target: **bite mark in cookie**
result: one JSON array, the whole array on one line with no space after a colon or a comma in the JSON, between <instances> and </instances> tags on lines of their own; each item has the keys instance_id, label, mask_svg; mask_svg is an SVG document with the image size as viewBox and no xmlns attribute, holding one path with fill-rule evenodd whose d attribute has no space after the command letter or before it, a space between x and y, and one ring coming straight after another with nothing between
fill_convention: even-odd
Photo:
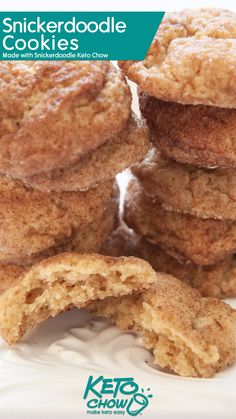
<instances>
[{"instance_id":1,"label":"bite mark in cookie","mask_svg":"<svg viewBox=\"0 0 236 419\"><path fill-rule=\"evenodd\" d=\"M118 296L130 293L136 290L145 289L156 280L156 273L147 262L134 258L113 258L95 254L81 255L74 253L65 253L47 259L35 265L22 274L16 285L5 292L0 298L0 329L2 337L10 344L18 342L28 330L47 319L74 307L82 308L97 299L103 299L109 296Z\"/></svg>"}]
</instances>

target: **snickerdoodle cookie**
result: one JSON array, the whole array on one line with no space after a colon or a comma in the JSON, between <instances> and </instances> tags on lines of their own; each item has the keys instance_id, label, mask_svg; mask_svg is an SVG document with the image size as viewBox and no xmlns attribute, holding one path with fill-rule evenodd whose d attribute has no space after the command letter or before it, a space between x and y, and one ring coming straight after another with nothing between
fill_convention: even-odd
<instances>
[{"instance_id":1,"label":"snickerdoodle cookie","mask_svg":"<svg viewBox=\"0 0 236 419\"><path fill-rule=\"evenodd\" d=\"M23 272L17 284L4 292L0 300L0 333L9 344L16 343L30 329L42 321L55 316L61 312L76 307L84 307L96 299L103 299L109 296L118 296L131 293L136 290L144 290L156 281L156 273L147 262L132 257L128 258L113 258L95 254L81 255L74 253L65 253L44 260L33 266L28 271Z\"/></svg>"},{"instance_id":2,"label":"snickerdoodle cookie","mask_svg":"<svg viewBox=\"0 0 236 419\"><path fill-rule=\"evenodd\" d=\"M184 377L211 377L217 372L233 364L236 360L236 311L226 304L218 299L201 297L197 291L175 278L165 274L157 274L156 282L147 291L116 298L108 298L102 301L97 301L88 308L99 315L110 318L123 329L139 331L143 336L145 346L153 351L155 364L163 368L167 368Z\"/></svg>"},{"instance_id":3,"label":"snickerdoodle cookie","mask_svg":"<svg viewBox=\"0 0 236 419\"><path fill-rule=\"evenodd\" d=\"M129 227L133 228L135 232L145 237L150 241L159 245L170 254L183 260L187 259L196 264L205 265L211 265L222 259L228 255L236 252L236 222L210 219L202 219L195 216L180 213L164 209L161 204L157 203L153 198L147 196L137 181L133 180L130 184L126 197L125 206L124 218Z\"/></svg>"},{"instance_id":4,"label":"snickerdoodle cookie","mask_svg":"<svg viewBox=\"0 0 236 419\"><path fill-rule=\"evenodd\" d=\"M177 163L157 151L154 147L144 161L133 167L133 172L143 187L146 193L160 201L164 207L186 213L192 214L202 218L212 218L228 220L236 220L236 169L205 169L190 165Z\"/></svg>"},{"instance_id":5,"label":"snickerdoodle cookie","mask_svg":"<svg viewBox=\"0 0 236 419\"><path fill-rule=\"evenodd\" d=\"M154 269L174 276L182 280L199 291L202 296L209 296L221 298L225 298L236 297L236 255L232 255L227 257L223 260L213 265L205 266L197 265L190 262L186 263L182 263L176 258L174 258L168 254L159 246L147 241L144 237L137 234L123 223L108 237L102 247L102 253L107 255L116 256L133 256L141 258L149 262Z\"/></svg>"},{"instance_id":6,"label":"snickerdoodle cookie","mask_svg":"<svg viewBox=\"0 0 236 419\"><path fill-rule=\"evenodd\" d=\"M2 61L0 67L0 173L17 177L29 176L62 167L67 167L76 162L81 156L103 144L110 138L125 128L130 115L131 98L129 89L123 75L110 62L100 61L30 61L26 62Z\"/></svg>"},{"instance_id":7,"label":"snickerdoodle cookie","mask_svg":"<svg viewBox=\"0 0 236 419\"><path fill-rule=\"evenodd\" d=\"M99 252L105 240L109 237L111 232L116 228L117 220L118 202L115 202L115 196L108 204L101 216L95 218L91 223L83 225L77 230L69 240L62 245L56 246L47 250L37 255L29 256L27 260L24 257L24 264L9 263L4 263L0 262L0 295L7 289L16 284L23 272L33 264L56 254L67 252L88 253Z\"/></svg>"},{"instance_id":8,"label":"snickerdoodle cookie","mask_svg":"<svg viewBox=\"0 0 236 419\"><path fill-rule=\"evenodd\" d=\"M48 257L64 252L73 252L82 253L99 252L103 244L117 225L118 211L119 202L117 193L113 194L112 198L103 204L104 208L101 213L101 208L99 208L98 213L89 223L84 223L77 228L73 229L70 237L66 238L60 243L41 252L23 256L12 261L22 266L31 265Z\"/></svg>"},{"instance_id":9,"label":"snickerdoodle cookie","mask_svg":"<svg viewBox=\"0 0 236 419\"><path fill-rule=\"evenodd\" d=\"M121 61L119 65L127 76L149 94L166 101L172 101L187 104L200 104L232 108L236 108L236 14L230 11L211 8L191 10L187 9L173 13L167 13L164 17L145 59L141 61Z\"/></svg>"},{"instance_id":10,"label":"snickerdoodle cookie","mask_svg":"<svg viewBox=\"0 0 236 419\"><path fill-rule=\"evenodd\" d=\"M0 295L8 289L16 285L19 279L25 270L25 267L16 265L14 264L4 264L0 263Z\"/></svg>"},{"instance_id":11,"label":"snickerdoodle cookie","mask_svg":"<svg viewBox=\"0 0 236 419\"><path fill-rule=\"evenodd\" d=\"M142 159L147 153L150 147L149 136L149 131L143 119L139 118L133 115L125 129L121 132L110 139L104 144L95 150L89 153L73 166L63 169L57 169L47 173L36 175L23 179L24 183L30 185L34 188L47 192L53 190L58 191L86 190L89 188L94 187L99 183L106 181L114 177L118 173L131 166Z\"/></svg>"},{"instance_id":12,"label":"snickerdoodle cookie","mask_svg":"<svg viewBox=\"0 0 236 419\"><path fill-rule=\"evenodd\" d=\"M109 181L93 189L83 192L65 192L61 193L53 192L48 194L25 187L21 182L0 177L0 261L9 261L13 262L17 261L24 263L33 256L37 256L41 253L60 245L62 245L72 238L79 228L89 223L102 214L111 196L113 185L113 181Z\"/></svg>"},{"instance_id":13,"label":"snickerdoodle cookie","mask_svg":"<svg viewBox=\"0 0 236 419\"><path fill-rule=\"evenodd\" d=\"M236 109L227 109L203 106L193 106L161 101L143 93L140 93L140 108L142 113L145 117L151 129L152 139L156 147L167 156L179 162L208 167L220 166L218 167L232 168L236 167Z\"/></svg>"}]
</instances>

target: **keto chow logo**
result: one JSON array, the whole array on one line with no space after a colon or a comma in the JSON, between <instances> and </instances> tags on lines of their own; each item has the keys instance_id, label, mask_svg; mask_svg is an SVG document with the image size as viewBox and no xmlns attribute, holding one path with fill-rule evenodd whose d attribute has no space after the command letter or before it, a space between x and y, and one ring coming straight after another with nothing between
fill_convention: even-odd
<instances>
[{"instance_id":1,"label":"keto chow logo","mask_svg":"<svg viewBox=\"0 0 236 419\"><path fill-rule=\"evenodd\" d=\"M0 60L99 60L143 60L146 54L165 12L0 12Z\"/></svg>"},{"instance_id":2,"label":"keto chow logo","mask_svg":"<svg viewBox=\"0 0 236 419\"><path fill-rule=\"evenodd\" d=\"M142 413L148 406L151 398L153 397L149 388L145 392L136 382L133 377L111 378L104 378L102 375L97 378L90 376L87 383L83 398L86 402L87 410L87 414L94 415L99 415L103 414L108 415L123 415L126 413L131 416L136 416Z\"/></svg>"}]
</instances>

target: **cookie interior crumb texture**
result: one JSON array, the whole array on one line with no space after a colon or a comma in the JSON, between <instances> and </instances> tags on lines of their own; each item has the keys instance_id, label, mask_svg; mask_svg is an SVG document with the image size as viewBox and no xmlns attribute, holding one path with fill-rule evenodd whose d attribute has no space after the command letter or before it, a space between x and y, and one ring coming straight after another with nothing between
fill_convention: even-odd
<instances>
[{"instance_id":1,"label":"cookie interior crumb texture","mask_svg":"<svg viewBox=\"0 0 236 419\"><path fill-rule=\"evenodd\" d=\"M89 309L97 314L111 319L121 328L127 330L134 330L140 332L143 336L145 346L153 351L155 364L163 368L167 368L184 377L211 377L217 372L233 364L236 359L236 312L226 304L214 298L202 298L198 292L182 282L171 276L163 274L157 274L156 282L145 293L115 298L109 298L92 304Z\"/></svg>"},{"instance_id":2,"label":"cookie interior crumb texture","mask_svg":"<svg viewBox=\"0 0 236 419\"><path fill-rule=\"evenodd\" d=\"M132 257L128 258L113 258L95 254L81 255L74 253L65 253L47 259L31 267L28 271L23 273L16 286L9 289L2 294L0 301L0 329L2 337L10 344L18 342L24 334L39 323L62 312L75 307L82 308L94 300L112 296L124 295L136 290L145 289L156 280L156 273L147 262Z\"/></svg>"}]
</instances>

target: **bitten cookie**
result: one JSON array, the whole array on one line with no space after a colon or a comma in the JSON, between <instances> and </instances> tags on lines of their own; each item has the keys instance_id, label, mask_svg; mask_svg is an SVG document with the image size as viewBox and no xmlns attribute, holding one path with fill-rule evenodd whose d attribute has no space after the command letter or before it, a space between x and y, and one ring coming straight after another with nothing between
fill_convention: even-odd
<instances>
[{"instance_id":1,"label":"bitten cookie","mask_svg":"<svg viewBox=\"0 0 236 419\"><path fill-rule=\"evenodd\" d=\"M173 277L165 274L157 274L156 282L144 293L116 298L108 298L103 301L97 301L89 308L96 314L110 318L122 329L142 332L145 346L153 351L155 364L163 368L167 368L184 377L211 377L217 372L224 369L236 361L236 311L230 308L230 306L217 299L201 297L197 291Z\"/></svg>"},{"instance_id":2,"label":"bitten cookie","mask_svg":"<svg viewBox=\"0 0 236 419\"><path fill-rule=\"evenodd\" d=\"M154 147L147 156L145 160L133 167L133 173L138 179L144 189L146 194L155 198L161 202L163 207L184 213L195 215L201 218L213 218L227 220L236 220L236 169L204 169L189 165L177 163L157 151Z\"/></svg>"},{"instance_id":3,"label":"bitten cookie","mask_svg":"<svg viewBox=\"0 0 236 419\"><path fill-rule=\"evenodd\" d=\"M235 141L236 133L236 109L226 109L203 106L193 106L161 101L142 93L140 95L140 108L142 113L145 117L151 129L152 140L156 147L167 156L179 162L192 164L197 166L235 168L236 166L236 145Z\"/></svg>"},{"instance_id":4,"label":"bitten cookie","mask_svg":"<svg viewBox=\"0 0 236 419\"><path fill-rule=\"evenodd\" d=\"M71 240L78 229L86 224L90 223L95 217L102 214L111 196L113 185L113 181L109 181L101 185L95 189L91 189L85 192L65 192L61 193L53 192L48 194L25 187L21 182L15 181L0 177L0 261L6 261L24 263L33 256L38 257L39 254L66 243Z\"/></svg>"},{"instance_id":5,"label":"bitten cookie","mask_svg":"<svg viewBox=\"0 0 236 419\"><path fill-rule=\"evenodd\" d=\"M149 135L150 135L144 119L138 118L133 114L126 128L120 133L110 139L104 144L95 150L89 153L73 166L63 169L59 169L43 174L36 175L23 179L23 183L45 192L49 192L53 190L58 192L65 191L86 190L99 184L100 183L114 178L116 174L131 166L144 158L148 151L150 146Z\"/></svg>"},{"instance_id":6,"label":"bitten cookie","mask_svg":"<svg viewBox=\"0 0 236 419\"><path fill-rule=\"evenodd\" d=\"M199 291L202 296L208 296L222 298L229 298L236 297L236 255L229 256L223 260L213 265L203 266L194 264L189 261L186 263L181 263L178 259L173 257L168 254L159 246L149 242L122 223L108 238L102 246L102 253L106 255L117 256L133 256L141 258L149 262L154 269L174 276L182 280Z\"/></svg>"},{"instance_id":7,"label":"bitten cookie","mask_svg":"<svg viewBox=\"0 0 236 419\"><path fill-rule=\"evenodd\" d=\"M58 168L67 167L76 162L81 156L103 144L110 138L125 128L130 115L131 95L126 82L120 71L114 68L111 63L103 61L40 61L28 62L1 61L0 66L0 112L1 116L0 127L0 173L9 175L14 177L29 176Z\"/></svg>"},{"instance_id":8,"label":"bitten cookie","mask_svg":"<svg viewBox=\"0 0 236 419\"><path fill-rule=\"evenodd\" d=\"M162 100L190 104L200 104L232 108L236 108L236 14L229 11L210 8L208 9L186 9L178 12L166 14L161 24L146 56L143 61L121 61L119 65L126 75L140 86L142 90Z\"/></svg>"},{"instance_id":9,"label":"bitten cookie","mask_svg":"<svg viewBox=\"0 0 236 419\"><path fill-rule=\"evenodd\" d=\"M147 196L137 181L131 182L126 196L125 205L124 218L129 227L133 228L135 232L143 236L148 240L159 245L170 254L182 260L188 259L196 264L205 265L211 265L224 258L228 255L236 252L236 223L231 221L225 221L209 219L203 219L190 215L183 214L173 211L168 211L164 208L152 198Z\"/></svg>"},{"instance_id":10,"label":"bitten cookie","mask_svg":"<svg viewBox=\"0 0 236 419\"><path fill-rule=\"evenodd\" d=\"M0 333L9 344L15 343L21 339L26 332L41 322L62 312L75 307L82 308L97 299L103 299L109 296L118 296L131 293L132 291L147 289L156 279L156 273L147 262L134 258L113 258L95 254L81 255L74 253L65 253L47 259L38 263L22 274L16 285L5 291L2 295L0 301Z\"/></svg>"}]
</instances>

